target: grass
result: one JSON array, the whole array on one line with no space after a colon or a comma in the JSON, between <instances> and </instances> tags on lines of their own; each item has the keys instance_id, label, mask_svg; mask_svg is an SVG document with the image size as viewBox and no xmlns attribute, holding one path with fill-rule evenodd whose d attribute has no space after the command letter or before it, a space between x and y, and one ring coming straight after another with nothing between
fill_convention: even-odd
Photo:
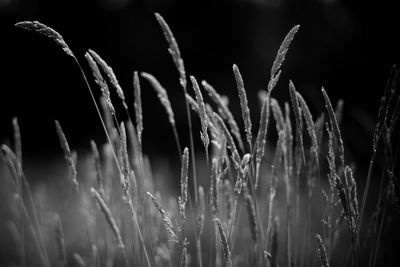
<instances>
[{"instance_id":1,"label":"grass","mask_svg":"<svg viewBox=\"0 0 400 267\"><path fill-rule=\"evenodd\" d=\"M145 72L133 72L134 98L130 106L112 68L95 52L89 49L85 56L102 96L98 103L81 64L59 33L49 27L38 22L23 22L15 24L20 28L37 32L56 42L72 58L80 69L102 124L108 142L99 146L92 140L91 160L85 163L86 172L79 172L76 152L71 149L59 122L54 122L69 169L68 185L75 189L69 193L75 200L76 215L72 219L58 210L43 211L39 208L23 170L21 134L17 119L13 119L14 145L2 145L3 158L11 179L9 231L14 241L15 254L6 264L52 266L335 266L380 266L392 264L396 258L387 247L391 244L386 238L398 220L400 186L397 178L398 144L394 141L398 133L397 123L400 111L400 96L397 91L399 68L395 66L392 71L378 113L378 121L373 138L371 161L364 189L356 184L354 163L346 161L344 144L340 128L342 101L334 108L324 88L319 99L325 103L327 116L320 116L315 121L305 100L292 81L287 84L291 99L282 105L273 97L288 50L300 26L293 27L284 39L271 68L270 78L266 91L259 92L261 107L249 107L243 78L237 65L232 66L237 86L244 128L241 132L225 98L205 80L199 84L193 75L189 77L194 93L189 92L185 67L177 42L168 25L160 14L155 14L168 43L168 48L179 74L179 81L185 97L190 145L182 150L172 106L168 97L168 92L154 76ZM146 133L143 122L140 78L149 82L156 92L173 130L181 167L179 196L171 195L163 187L157 189L148 158L142 148L142 133ZM366 203L373 201L368 197L376 159L382 155L384 162L375 210L372 217L366 217ZM203 144L206 163L203 169L197 169L192 118L196 113L201 127L200 138ZM119 121L110 97L113 88L127 115L125 121ZM70 219L78 226L80 247L70 246ZM274 151L266 148L266 143L275 141L269 131L276 131L278 138L275 142ZM258 109L260 113L258 125L251 121L250 114ZM207 179L199 181L197 175L201 171ZM42 217L48 213L53 214L47 223ZM171 196L172 201L164 201Z\"/></svg>"}]
</instances>

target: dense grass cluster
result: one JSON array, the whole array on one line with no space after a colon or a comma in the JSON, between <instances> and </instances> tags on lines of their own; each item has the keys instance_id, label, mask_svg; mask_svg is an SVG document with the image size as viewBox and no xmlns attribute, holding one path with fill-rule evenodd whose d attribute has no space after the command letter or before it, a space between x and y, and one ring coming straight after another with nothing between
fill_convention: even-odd
<instances>
[{"instance_id":1,"label":"dense grass cluster","mask_svg":"<svg viewBox=\"0 0 400 267\"><path fill-rule=\"evenodd\" d=\"M15 25L20 28L37 32L55 41L77 64L85 80L108 141L99 147L95 142L91 142L92 156L86 167L89 178L78 172L76 151L71 150L60 123L56 120L55 125L69 170L70 184L77 209L75 220L80 222L80 246L67 246L62 214L52 211L51 222L44 223L38 210L22 165L21 136L17 119L13 120L14 134L14 149L2 144L3 157L13 182L13 215L8 224L16 251L13 263L19 266L68 266L327 266L332 265L362 266L394 263L385 243L381 240L385 230L390 230L398 219L399 183L395 174L399 148L392 143L398 134L397 122L400 112L400 97L396 91L399 69L394 66L382 99L373 139L372 154L364 190L360 191L353 173L354 166L347 160L340 127L344 103L340 102L334 108L325 90L321 89L321 99L327 109L315 119L302 96L291 80L288 85L290 99L282 105L273 96L288 49L300 26L293 27L283 40L272 66L267 87L258 94L260 107L249 107L244 82L238 66L233 65L233 73L236 81L243 123L238 123L229 109L227 97L221 95L206 81L198 82L195 77L187 75L178 45L168 25L160 15L155 15L168 43L168 50L179 73L179 80L185 99L190 145L182 149L175 121L175 115L166 90L153 75L143 72L133 74L134 99L131 104L126 98L111 67L95 51L89 50L85 55L96 84L101 89L101 100L97 101L79 61L63 39L56 31L38 22L22 22ZM165 110L173 131L181 165L180 178L180 194L169 201L164 189L155 187L150 163L142 148L143 119L140 83L145 81L152 86ZM378 149L383 150L384 163L375 214L371 217L366 216L366 205ZM193 129L194 122L201 126L200 136L206 160L206 169L197 170L194 145L197 134ZM115 90L127 116L127 121L118 121L110 90ZM278 134L274 150L265 149L270 131ZM261 113L259 123L251 119L250 109ZM200 170L208 179L202 180L196 178ZM244 125L243 132L238 125Z\"/></svg>"}]
</instances>

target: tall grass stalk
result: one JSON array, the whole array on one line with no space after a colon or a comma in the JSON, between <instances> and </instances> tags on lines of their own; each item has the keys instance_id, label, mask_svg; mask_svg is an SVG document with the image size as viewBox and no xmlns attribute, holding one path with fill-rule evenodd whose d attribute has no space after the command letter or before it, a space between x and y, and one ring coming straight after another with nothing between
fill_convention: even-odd
<instances>
[{"instance_id":1,"label":"tall grass stalk","mask_svg":"<svg viewBox=\"0 0 400 267\"><path fill-rule=\"evenodd\" d=\"M155 13L156 18L162 30L167 41L169 46L168 50L172 58L179 73L180 84L183 90L185 96L186 96L187 92L187 82L185 69L183 60L179 49L178 44L170 28L164 19L159 13ZM193 184L195 200L196 206L198 202L197 186L197 182L196 163L195 150L193 137L192 122L190 114L189 103L185 97L185 105L187 118L188 122L190 143L190 147L192 158L192 162Z\"/></svg>"}]
</instances>

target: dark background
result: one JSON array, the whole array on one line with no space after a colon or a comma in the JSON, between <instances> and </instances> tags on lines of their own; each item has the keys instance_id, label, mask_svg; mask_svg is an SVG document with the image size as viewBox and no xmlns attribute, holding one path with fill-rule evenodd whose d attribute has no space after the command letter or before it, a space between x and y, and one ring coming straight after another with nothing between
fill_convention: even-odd
<instances>
[{"instance_id":1,"label":"dark background","mask_svg":"<svg viewBox=\"0 0 400 267\"><path fill-rule=\"evenodd\" d=\"M87 148L91 138L104 143L105 138L87 89L76 65L56 44L40 35L15 28L14 23L24 20L37 20L57 30L63 37L83 65L88 77L92 77L83 56L88 47L95 50L112 66L128 99L128 104L132 105L132 74L134 70L145 71L154 74L167 89L172 103L183 144L188 145L185 129L186 125L182 91L179 86L177 73L167 51L167 46L153 13L158 12L163 15L170 26L180 46L188 74L194 75L200 80L205 79L222 93L230 96L230 105L239 122L241 118L232 69L233 62L239 66L243 76L254 121L258 121L257 91L265 88L269 78L269 71L281 41L290 28L297 24L302 25L283 64L283 73L274 94L281 103L288 100L287 82L292 79L309 104L315 117L324 109L320 89L324 85L334 104L341 97L345 102L345 113L343 127L347 151L362 160L368 155L371 135L379 103L391 66L399 61L399 25L394 4L370 1L310 0L301 1L277 0L220 0L216 1L152 0L88 0L84 1L0 0L0 140L6 143L12 135L11 118L18 115L22 131L24 154L28 157L48 157L60 151L53 120L58 119L63 127L71 146L76 149ZM165 113L152 89L142 80L142 95L144 104L144 140L145 152L166 155L176 153L172 134ZM92 83L95 93L99 95L98 88Z\"/></svg>"}]
</instances>

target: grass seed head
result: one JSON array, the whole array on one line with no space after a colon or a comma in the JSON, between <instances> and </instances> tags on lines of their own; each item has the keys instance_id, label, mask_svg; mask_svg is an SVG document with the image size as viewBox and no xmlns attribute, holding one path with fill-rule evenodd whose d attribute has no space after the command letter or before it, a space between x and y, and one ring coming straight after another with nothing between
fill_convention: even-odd
<instances>
[{"instance_id":1,"label":"grass seed head","mask_svg":"<svg viewBox=\"0 0 400 267\"><path fill-rule=\"evenodd\" d=\"M17 116L16 118L15 116L12 121L14 134L14 148L16 156L21 165L22 165L22 149L21 136L20 129Z\"/></svg>"},{"instance_id":2,"label":"grass seed head","mask_svg":"<svg viewBox=\"0 0 400 267\"><path fill-rule=\"evenodd\" d=\"M175 121L174 114L167 92L165 89L154 76L148 73L142 72L141 71L141 76L147 80L152 86L156 92L159 99L161 103L164 107L168 116L169 121L171 125L175 125Z\"/></svg>"},{"instance_id":3,"label":"grass seed head","mask_svg":"<svg viewBox=\"0 0 400 267\"><path fill-rule=\"evenodd\" d=\"M89 49L88 51L97 64L107 76L109 78L110 82L116 90L118 96L121 100L125 109L129 108L126 105L124 93L120 85L112 68L94 51Z\"/></svg>"},{"instance_id":4,"label":"grass seed head","mask_svg":"<svg viewBox=\"0 0 400 267\"><path fill-rule=\"evenodd\" d=\"M22 21L24 22L19 22L15 24L16 27L27 30L36 32L43 35L57 43L63 50L66 54L74 58L75 58L74 54L73 53L66 43L63 38L58 32L51 28L37 21Z\"/></svg>"},{"instance_id":5,"label":"grass seed head","mask_svg":"<svg viewBox=\"0 0 400 267\"><path fill-rule=\"evenodd\" d=\"M222 96L218 94L214 88L209 84L205 81L202 81L202 85L203 87L208 93L210 97L216 104L218 108L218 112L221 117L225 120L226 120L230 128L230 130L232 134L235 138L238 143L239 147L243 152L244 150L243 141L242 141L239 128L233 116L228 107L226 102Z\"/></svg>"},{"instance_id":6,"label":"grass seed head","mask_svg":"<svg viewBox=\"0 0 400 267\"><path fill-rule=\"evenodd\" d=\"M182 158L181 175L180 184L181 190L181 194L179 198L179 207L181 218L184 220L186 216L185 215L186 204L188 200L188 178L189 158L189 151L187 147L186 147L183 152Z\"/></svg>"},{"instance_id":7,"label":"grass seed head","mask_svg":"<svg viewBox=\"0 0 400 267\"><path fill-rule=\"evenodd\" d=\"M72 173L72 182L74 187L76 191L78 191L79 185L78 181L77 180L77 175L76 164L72 153L71 152L70 148L64 133L59 122L57 120L55 121L56 129L57 133L59 137L60 143L64 153L64 156L69 165L70 169Z\"/></svg>"},{"instance_id":8,"label":"grass seed head","mask_svg":"<svg viewBox=\"0 0 400 267\"><path fill-rule=\"evenodd\" d=\"M223 253L225 257L225 259L229 264L231 261L231 253L230 248L228 242L228 240L222 225L219 219L218 218L214 218L214 222L216 226L218 231Z\"/></svg>"},{"instance_id":9,"label":"grass seed head","mask_svg":"<svg viewBox=\"0 0 400 267\"><path fill-rule=\"evenodd\" d=\"M164 19L159 13L155 13L156 18L164 34L166 41L168 42L169 48L168 50L170 54L179 73L181 86L186 89L187 83L184 62L181 56L180 50L179 49L178 44L169 26Z\"/></svg>"},{"instance_id":10,"label":"grass seed head","mask_svg":"<svg viewBox=\"0 0 400 267\"><path fill-rule=\"evenodd\" d=\"M91 187L91 192L93 197L94 197L100 208L106 219L106 220L109 225L120 248L123 249L125 248L120 231L114 218L108 206L103 199L96 189L92 188Z\"/></svg>"},{"instance_id":11,"label":"grass seed head","mask_svg":"<svg viewBox=\"0 0 400 267\"><path fill-rule=\"evenodd\" d=\"M302 111L306 124L308 133L311 139L312 146L312 150L316 158L317 161L318 159L318 142L314 123L311 112L310 111L304 99L301 95L300 93L296 92L296 96L300 104Z\"/></svg>"},{"instance_id":12,"label":"grass seed head","mask_svg":"<svg viewBox=\"0 0 400 267\"><path fill-rule=\"evenodd\" d=\"M155 196L154 196L149 192L147 192L147 194L152 200L154 205L161 215L162 216L162 220L164 227L166 230L168 234L169 240L172 243L178 243L178 237L176 232L169 215L167 213L161 206L160 202L157 200Z\"/></svg>"},{"instance_id":13,"label":"grass seed head","mask_svg":"<svg viewBox=\"0 0 400 267\"><path fill-rule=\"evenodd\" d=\"M290 45L292 41L300 26L296 25L291 29L285 37L278 51L272 67L271 70L271 77L277 76L276 75L280 69L282 64L284 61Z\"/></svg>"},{"instance_id":14,"label":"grass seed head","mask_svg":"<svg viewBox=\"0 0 400 267\"><path fill-rule=\"evenodd\" d=\"M319 234L315 234L315 237L317 241L318 247L318 251L320 262L322 267L329 267L328 259L326 251L325 246L320 235Z\"/></svg>"},{"instance_id":15,"label":"grass seed head","mask_svg":"<svg viewBox=\"0 0 400 267\"><path fill-rule=\"evenodd\" d=\"M98 66L88 51L86 54L85 52L85 57L92 71L96 83L100 88L102 95L103 96L108 107L112 115L115 115L115 109L112 103L109 88L102 75Z\"/></svg>"},{"instance_id":16,"label":"grass seed head","mask_svg":"<svg viewBox=\"0 0 400 267\"><path fill-rule=\"evenodd\" d=\"M136 124L136 129L139 142L140 145L142 142L143 123L142 105L141 94L141 90L139 78L138 73L137 71L134 71L133 77L134 97L134 105Z\"/></svg>"},{"instance_id":17,"label":"grass seed head","mask_svg":"<svg viewBox=\"0 0 400 267\"><path fill-rule=\"evenodd\" d=\"M322 92L325 102L325 106L328 112L328 115L330 120L331 130L332 128L334 134L335 140L338 146L339 154L341 161L341 162L344 167L344 147L342 138L337 120L332 105L328 96L324 88L322 88Z\"/></svg>"},{"instance_id":18,"label":"grass seed head","mask_svg":"<svg viewBox=\"0 0 400 267\"><path fill-rule=\"evenodd\" d=\"M256 140L255 146L256 174L256 178L255 187L256 189L258 185L259 173L261 162L265 152L266 137L268 128L269 121L270 105L269 94L268 96L268 93L263 102L260 119L259 128Z\"/></svg>"},{"instance_id":19,"label":"grass seed head","mask_svg":"<svg viewBox=\"0 0 400 267\"><path fill-rule=\"evenodd\" d=\"M242 114L242 116L244 123L247 141L251 151L252 145L252 127L250 115L250 110L249 110L247 98L242 77L238 67L235 65L233 65L233 70L237 86Z\"/></svg>"},{"instance_id":20,"label":"grass seed head","mask_svg":"<svg viewBox=\"0 0 400 267\"><path fill-rule=\"evenodd\" d=\"M196 77L190 76L191 82L195 93L198 106L199 115L202 129L201 139L203 143L206 150L207 151L210 142L207 129L208 129L207 116L206 108L204 102L202 94L200 90L200 88L195 78Z\"/></svg>"}]
</instances>

